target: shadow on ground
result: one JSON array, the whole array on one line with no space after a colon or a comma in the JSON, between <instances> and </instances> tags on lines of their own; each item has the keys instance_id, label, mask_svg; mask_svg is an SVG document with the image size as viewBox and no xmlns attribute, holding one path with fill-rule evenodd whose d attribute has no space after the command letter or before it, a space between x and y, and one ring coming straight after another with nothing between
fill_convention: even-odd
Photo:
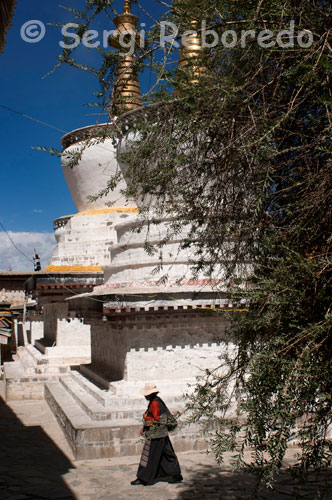
<instances>
[{"instance_id":1,"label":"shadow on ground","mask_svg":"<svg viewBox=\"0 0 332 500\"><path fill-rule=\"evenodd\" d=\"M175 500L250 500L255 490L255 478L248 474L226 471L220 466L202 465L190 474L186 475L189 479L188 483L177 496ZM299 487L287 472L282 472L277 479L274 490L265 488L259 492L257 499L263 500L332 500L332 468L326 472L322 473L318 478L316 474L310 475L306 484Z\"/></svg>"},{"instance_id":2,"label":"shadow on ground","mask_svg":"<svg viewBox=\"0 0 332 500\"><path fill-rule=\"evenodd\" d=\"M25 426L0 397L0 498L9 500L40 499L57 499L66 500L75 498L72 492L64 482L61 476L71 469L75 468L71 462L39 426Z\"/></svg>"}]
</instances>

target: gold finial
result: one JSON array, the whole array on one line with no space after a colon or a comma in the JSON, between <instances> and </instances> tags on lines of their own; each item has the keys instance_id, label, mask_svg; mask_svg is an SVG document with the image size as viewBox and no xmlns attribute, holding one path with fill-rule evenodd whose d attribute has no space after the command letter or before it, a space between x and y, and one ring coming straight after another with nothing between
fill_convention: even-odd
<instances>
[{"instance_id":1,"label":"gold finial","mask_svg":"<svg viewBox=\"0 0 332 500\"><path fill-rule=\"evenodd\" d=\"M190 83L197 83L200 76L205 73L206 69L202 63L202 52L203 50L201 42L201 36L197 30L198 26L198 22L196 20L192 20L191 23L192 28L192 32L185 36L185 44L182 44L180 51L178 64L178 68L185 70L186 69L190 69L192 76L190 79Z\"/></svg>"},{"instance_id":2,"label":"gold finial","mask_svg":"<svg viewBox=\"0 0 332 500\"><path fill-rule=\"evenodd\" d=\"M131 3L130 0L124 0L124 8L123 13L125 14L129 14L130 12L130 6L131 8L130 3Z\"/></svg>"},{"instance_id":3,"label":"gold finial","mask_svg":"<svg viewBox=\"0 0 332 500\"><path fill-rule=\"evenodd\" d=\"M127 38L135 45L138 36L136 28L139 20L138 17L130 13L130 0L124 0L124 12L113 19L117 29L109 39L109 44L113 47L119 49L122 54L120 56L114 89L112 102L110 106L110 114L118 116L126 112L142 107L142 100L138 76L135 70L135 57L132 50L129 50L126 39L126 48L120 44Z\"/></svg>"}]
</instances>

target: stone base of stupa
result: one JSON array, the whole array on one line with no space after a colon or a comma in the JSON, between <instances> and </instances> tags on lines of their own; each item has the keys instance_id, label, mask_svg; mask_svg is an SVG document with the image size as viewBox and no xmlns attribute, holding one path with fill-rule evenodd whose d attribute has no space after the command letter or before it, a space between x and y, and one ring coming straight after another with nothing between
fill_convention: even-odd
<instances>
[{"instance_id":1,"label":"stone base of stupa","mask_svg":"<svg viewBox=\"0 0 332 500\"><path fill-rule=\"evenodd\" d=\"M167 307L148 306L150 294L148 290L145 298L146 308L130 307L130 296L119 312L108 301L103 320L91 321L91 363L80 367L79 371L73 370L58 379L45 383L45 398L62 428L76 458L85 459L140 454L142 447L138 434L147 402L140 394L140 389L148 382L155 383L172 413L183 412L185 405L185 394L191 392L196 383L196 377L203 375L207 369L218 367L221 353L233 353L235 347L225 330L228 324L221 302L216 310L209 308L207 302L196 303L196 310L182 306L175 308L175 303ZM179 428L172 436L172 441L177 451L205 449L206 444L196 424ZM230 307L225 301L225 310Z\"/></svg>"},{"instance_id":2,"label":"stone base of stupa","mask_svg":"<svg viewBox=\"0 0 332 500\"><path fill-rule=\"evenodd\" d=\"M72 371L55 382L45 383L45 398L47 402L62 428L76 459L89 459L122 456L140 455L142 448L142 440L139 436L139 431L142 426L142 415L146 409L146 400L139 394L140 384L125 384L114 382L113 387L115 393L98 388L79 372ZM201 436L197 425L190 425L179 429L170 436L176 451L202 450L207 448L205 439ZM174 390L174 380L160 387L162 397L173 413L183 410L184 404L182 393L185 388L185 380L182 384L182 391ZM118 395L117 390L118 384L122 386Z\"/></svg>"},{"instance_id":3,"label":"stone base of stupa","mask_svg":"<svg viewBox=\"0 0 332 500\"><path fill-rule=\"evenodd\" d=\"M60 424L76 458L96 458L120 455L137 455L142 448L138 435L146 402L139 392L146 382L155 383L172 412L185 409L185 392L191 391L196 382L196 378L219 366L222 353L232 355L235 347L226 330L230 320L231 311L239 305L230 303L222 281L214 281L203 276L193 280L182 276L190 276L190 256L188 252L179 248L179 240L169 241L164 250L163 270L157 275L153 271L159 264L159 254L147 255L144 248L148 234L146 226L137 231L139 221L135 215L114 226L115 235L114 242L110 247L110 261L104 268L105 284L94 287L93 291L68 300L69 306L74 302L84 301L102 305L98 316L90 317L82 310L82 315L91 328L91 363L80 367L80 372L72 371L57 380L45 384L45 398ZM196 426L187 426L177 430L172 439L177 450L196 450L206 446ZM167 229L165 222L157 227L152 227L149 236L156 245ZM168 276L167 284L159 279L164 271Z\"/></svg>"}]
</instances>

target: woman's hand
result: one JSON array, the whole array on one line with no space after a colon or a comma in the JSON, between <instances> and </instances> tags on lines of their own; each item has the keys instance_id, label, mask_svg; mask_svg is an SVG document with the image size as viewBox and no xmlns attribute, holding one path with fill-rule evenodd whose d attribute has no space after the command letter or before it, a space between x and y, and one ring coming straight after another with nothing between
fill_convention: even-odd
<instances>
[{"instance_id":1,"label":"woman's hand","mask_svg":"<svg viewBox=\"0 0 332 500\"><path fill-rule=\"evenodd\" d=\"M139 435L142 436L143 436L144 432L144 428L142 427L139 432Z\"/></svg>"}]
</instances>

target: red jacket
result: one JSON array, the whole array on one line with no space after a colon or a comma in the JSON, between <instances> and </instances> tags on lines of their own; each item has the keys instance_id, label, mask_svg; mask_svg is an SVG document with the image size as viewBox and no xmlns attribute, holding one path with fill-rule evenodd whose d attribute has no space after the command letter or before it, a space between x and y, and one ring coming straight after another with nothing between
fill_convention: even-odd
<instances>
[{"instance_id":1,"label":"red jacket","mask_svg":"<svg viewBox=\"0 0 332 500\"><path fill-rule=\"evenodd\" d=\"M149 408L149 413L153 416L150 416L146 413L145 412L143 416L145 421L146 422L160 421L160 407L158 401L154 400L153 400L150 405Z\"/></svg>"}]
</instances>

